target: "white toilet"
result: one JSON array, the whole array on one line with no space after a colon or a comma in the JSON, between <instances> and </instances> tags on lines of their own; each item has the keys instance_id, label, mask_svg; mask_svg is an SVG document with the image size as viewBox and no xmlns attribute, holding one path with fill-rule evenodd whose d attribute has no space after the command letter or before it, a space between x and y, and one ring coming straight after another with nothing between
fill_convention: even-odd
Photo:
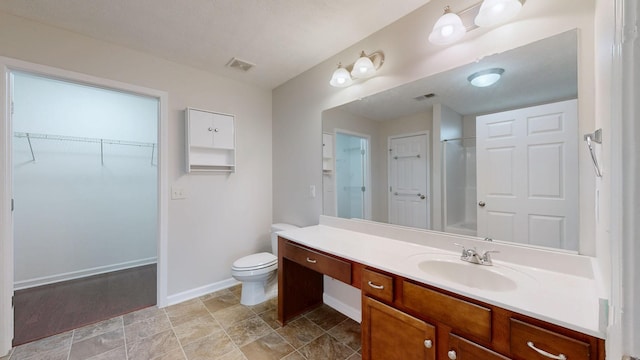
<instances>
[{"instance_id":1,"label":"white toilet","mask_svg":"<svg viewBox=\"0 0 640 360\"><path fill-rule=\"evenodd\" d=\"M271 243L272 253L265 252L249 255L241 258L235 261L232 266L231 273L234 278L242 283L241 298L240 303L244 305L253 305L258 304L267 300L267 286L273 285L273 281L276 277L276 272L278 264L277 249L278 245L277 232L298 228L297 226L283 223L278 223L271 226Z\"/></svg>"}]
</instances>

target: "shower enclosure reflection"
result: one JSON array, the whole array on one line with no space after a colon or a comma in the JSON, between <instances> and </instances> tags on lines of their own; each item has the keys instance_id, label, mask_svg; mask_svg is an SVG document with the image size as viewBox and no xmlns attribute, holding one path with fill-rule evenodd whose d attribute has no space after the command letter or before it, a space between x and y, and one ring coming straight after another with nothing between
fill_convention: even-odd
<instances>
[{"instance_id":1,"label":"shower enclosure reflection","mask_svg":"<svg viewBox=\"0 0 640 360\"><path fill-rule=\"evenodd\" d=\"M369 176L369 137L339 130L334 133L324 133L325 138L332 137L336 141L330 141L336 145L331 153L336 155L334 159L325 157L325 162L335 160L334 164L327 165L324 172L324 184L332 183L330 187L335 190L333 199L325 200L335 204L332 209L332 215L344 218L350 218L371 219ZM324 193L328 192L331 198L331 193L325 185Z\"/></svg>"},{"instance_id":2,"label":"shower enclosure reflection","mask_svg":"<svg viewBox=\"0 0 640 360\"><path fill-rule=\"evenodd\" d=\"M447 232L464 235L477 236L477 228L476 200L477 196L476 175L476 141L475 137L442 140L443 164L443 179L444 229Z\"/></svg>"}]
</instances>

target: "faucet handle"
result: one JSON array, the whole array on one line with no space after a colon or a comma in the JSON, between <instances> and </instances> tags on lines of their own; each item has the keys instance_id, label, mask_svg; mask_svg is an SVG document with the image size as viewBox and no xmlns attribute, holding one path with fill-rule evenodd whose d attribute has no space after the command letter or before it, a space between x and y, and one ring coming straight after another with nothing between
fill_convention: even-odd
<instances>
[{"instance_id":1,"label":"faucet handle","mask_svg":"<svg viewBox=\"0 0 640 360\"><path fill-rule=\"evenodd\" d=\"M487 250L482 253L482 258L483 262L491 263L491 258L490 254L493 253L500 253L500 251L492 250Z\"/></svg>"},{"instance_id":2,"label":"faucet handle","mask_svg":"<svg viewBox=\"0 0 640 360\"><path fill-rule=\"evenodd\" d=\"M454 245L459 247L463 249L462 250L461 257L466 257L468 256L467 249L464 245L458 243L454 243Z\"/></svg>"}]
</instances>

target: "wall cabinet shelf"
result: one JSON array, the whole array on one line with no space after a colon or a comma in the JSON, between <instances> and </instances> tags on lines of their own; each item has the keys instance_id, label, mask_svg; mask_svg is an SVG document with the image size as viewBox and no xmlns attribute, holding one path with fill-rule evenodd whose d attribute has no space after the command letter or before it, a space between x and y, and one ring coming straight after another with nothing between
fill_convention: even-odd
<instances>
[{"instance_id":1,"label":"wall cabinet shelf","mask_svg":"<svg viewBox=\"0 0 640 360\"><path fill-rule=\"evenodd\" d=\"M236 158L235 149L236 145L235 136L235 120L233 115L219 113L191 108L187 108L185 112L187 141L186 142L186 158L187 172L199 171L220 172L235 172Z\"/></svg>"},{"instance_id":2,"label":"wall cabinet shelf","mask_svg":"<svg viewBox=\"0 0 640 360\"><path fill-rule=\"evenodd\" d=\"M322 147L323 161L323 172L329 173L333 170L334 160L333 152L334 152L333 138L333 134L327 133L322 133L322 141L323 149Z\"/></svg>"}]
</instances>

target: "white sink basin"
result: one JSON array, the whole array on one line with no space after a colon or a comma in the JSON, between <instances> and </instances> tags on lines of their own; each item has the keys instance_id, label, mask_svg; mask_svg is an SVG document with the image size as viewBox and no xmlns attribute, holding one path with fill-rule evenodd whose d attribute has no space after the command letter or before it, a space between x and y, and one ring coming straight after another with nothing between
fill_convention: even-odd
<instances>
[{"instance_id":1,"label":"white sink basin","mask_svg":"<svg viewBox=\"0 0 640 360\"><path fill-rule=\"evenodd\" d=\"M474 264L460 260L459 256L436 254L419 254L408 257L408 263L412 268L416 267L427 279L444 281L472 288L490 291L501 292L516 290L524 281L528 282L535 281L532 277L519 271L509 268L509 267L496 264L489 266Z\"/></svg>"}]
</instances>

